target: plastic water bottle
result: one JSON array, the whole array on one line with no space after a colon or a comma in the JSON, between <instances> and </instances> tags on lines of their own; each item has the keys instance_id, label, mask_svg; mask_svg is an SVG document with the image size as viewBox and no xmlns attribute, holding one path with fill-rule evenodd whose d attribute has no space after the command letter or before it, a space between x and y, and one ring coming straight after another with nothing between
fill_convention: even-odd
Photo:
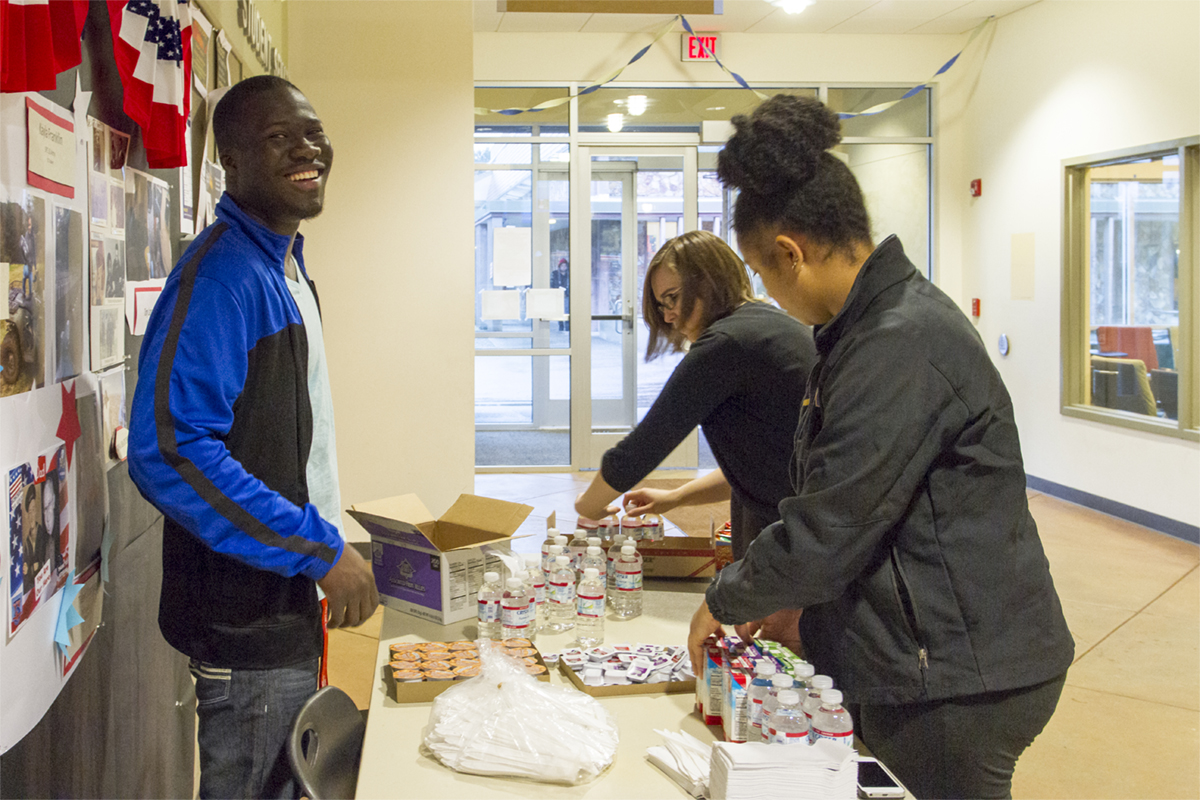
<instances>
[{"instance_id":1,"label":"plastic water bottle","mask_svg":"<svg viewBox=\"0 0 1200 800\"><path fill-rule=\"evenodd\" d=\"M546 577L539 564L533 561L532 556L527 558L521 557L525 567L522 577L533 594L535 611L533 623L535 630L540 630L545 624Z\"/></svg>"},{"instance_id":2,"label":"plastic water bottle","mask_svg":"<svg viewBox=\"0 0 1200 800\"><path fill-rule=\"evenodd\" d=\"M747 690L747 696L751 729L747 737L747 741L757 741L761 739L764 706L764 702L769 694L772 684L772 679L776 672L775 664L764 659L757 662L755 666L755 676Z\"/></svg>"},{"instance_id":3,"label":"plastic water bottle","mask_svg":"<svg viewBox=\"0 0 1200 800\"><path fill-rule=\"evenodd\" d=\"M548 574L550 570L551 564L549 552L549 548L556 543L556 539L560 534L556 528L548 528L546 538L541 546L541 568L544 574Z\"/></svg>"},{"instance_id":4,"label":"plastic water bottle","mask_svg":"<svg viewBox=\"0 0 1200 800\"><path fill-rule=\"evenodd\" d=\"M502 638L501 605L503 591L500 581L499 572L485 572L484 581L478 592L478 610L477 614L478 626L478 638L497 640Z\"/></svg>"},{"instance_id":5,"label":"plastic water bottle","mask_svg":"<svg viewBox=\"0 0 1200 800\"><path fill-rule=\"evenodd\" d=\"M802 708L811 724L813 716L820 707L822 690L833 688L833 680L829 676L821 675L814 675L809 682L809 689L802 701Z\"/></svg>"},{"instance_id":6,"label":"plastic water bottle","mask_svg":"<svg viewBox=\"0 0 1200 800\"><path fill-rule=\"evenodd\" d=\"M820 739L829 739L853 747L854 736L853 721L849 712L842 706L843 696L841 691L834 689L826 689L821 692L820 706L813 716L809 736L812 743Z\"/></svg>"},{"instance_id":7,"label":"plastic water bottle","mask_svg":"<svg viewBox=\"0 0 1200 800\"><path fill-rule=\"evenodd\" d=\"M587 548L587 537L585 531L581 528L577 528L566 552L570 555L572 568L578 571L580 568L580 563Z\"/></svg>"},{"instance_id":8,"label":"plastic water bottle","mask_svg":"<svg viewBox=\"0 0 1200 800\"><path fill-rule=\"evenodd\" d=\"M609 515L599 523L598 531L603 541L611 542L615 536L620 530L620 523L616 517Z\"/></svg>"},{"instance_id":9,"label":"plastic water bottle","mask_svg":"<svg viewBox=\"0 0 1200 800\"><path fill-rule=\"evenodd\" d=\"M794 690L792 678L785 673L777 673L771 676L771 686L763 704L763 715L760 733L760 741L766 742L770 741L769 730L771 723L771 717L774 711L778 706L778 692L790 689Z\"/></svg>"},{"instance_id":10,"label":"plastic water bottle","mask_svg":"<svg viewBox=\"0 0 1200 800\"><path fill-rule=\"evenodd\" d=\"M638 541L642 540L643 536L643 527L641 518L630 515L626 515L621 520L621 532L626 536L627 540Z\"/></svg>"},{"instance_id":11,"label":"plastic water bottle","mask_svg":"<svg viewBox=\"0 0 1200 800\"><path fill-rule=\"evenodd\" d=\"M620 550L625 541L625 537L618 533L614 538L611 545L607 550L606 579L610 601L615 592L615 577L614 564L620 554Z\"/></svg>"},{"instance_id":12,"label":"plastic water bottle","mask_svg":"<svg viewBox=\"0 0 1200 800\"><path fill-rule=\"evenodd\" d=\"M599 569L593 566L585 567L583 578L580 581L577 593L577 614L575 626L578 643L581 648L588 648L604 643L605 586L600 576Z\"/></svg>"},{"instance_id":13,"label":"plastic water bottle","mask_svg":"<svg viewBox=\"0 0 1200 800\"><path fill-rule=\"evenodd\" d=\"M569 630L574 627L576 614L575 595L576 591L575 574L571 567L569 556L560 555L555 558L555 564L548 580L548 601L546 630L557 633Z\"/></svg>"},{"instance_id":14,"label":"plastic water bottle","mask_svg":"<svg viewBox=\"0 0 1200 800\"><path fill-rule=\"evenodd\" d=\"M651 542L657 542L662 541L665 537L664 530L661 517L656 514L650 514L643 517L643 540Z\"/></svg>"},{"instance_id":15,"label":"plastic water bottle","mask_svg":"<svg viewBox=\"0 0 1200 800\"><path fill-rule=\"evenodd\" d=\"M800 706L800 697L796 691L789 689L779 691L778 704L771 716L770 727L768 731L770 744L807 744L810 726L807 718Z\"/></svg>"},{"instance_id":16,"label":"plastic water bottle","mask_svg":"<svg viewBox=\"0 0 1200 800\"><path fill-rule=\"evenodd\" d=\"M807 695L808 691L811 687L811 680L815 673L815 669L812 664L805 662L800 662L794 665L793 671L794 683L793 687L801 694L802 698Z\"/></svg>"},{"instance_id":17,"label":"plastic water bottle","mask_svg":"<svg viewBox=\"0 0 1200 800\"><path fill-rule=\"evenodd\" d=\"M617 618L626 619L637 617L642 613L642 558L637 552L635 546L627 541L622 547L620 556L614 565L616 588L613 605L614 614Z\"/></svg>"},{"instance_id":18,"label":"plastic water bottle","mask_svg":"<svg viewBox=\"0 0 1200 800\"><path fill-rule=\"evenodd\" d=\"M598 575L602 573L606 575L607 565L605 555L599 546L589 546L581 562L580 573L580 581L582 581L582 576L584 571L589 568L596 568Z\"/></svg>"},{"instance_id":19,"label":"plastic water bottle","mask_svg":"<svg viewBox=\"0 0 1200 800\"><path fill-rule=\"evenodd\" d=\"M504 639L523 638L533 640L535 636L533 596L520 577L515 576L508 578L502 600L501 619Z\"/></svg>"}]
</instances>

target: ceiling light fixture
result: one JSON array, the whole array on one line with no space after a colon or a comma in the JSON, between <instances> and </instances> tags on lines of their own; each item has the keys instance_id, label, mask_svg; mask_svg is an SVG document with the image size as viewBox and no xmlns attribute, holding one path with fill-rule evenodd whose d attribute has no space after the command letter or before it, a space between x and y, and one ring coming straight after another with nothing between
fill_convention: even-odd
<instances>
[{"instance_id":1,"label":"ceiling light fixture","mask_svg":"<svg viewBox=\"0 0 1200 800\"><path fill-rule=\"evenodd\" d=\"M622 131L624 120L624 115L620 113L613 113L608 115L607 116L607 129L611 132L615 133Z\"/></svg>"},{"instance_id":2,"label":"ceiling light fixture","mask_svg":"<svg viewBox=\"0 0 1200 800\"><path fill-rule=\"evenodd\" d=\"M769 0L772 4L781 9L791 16L800 13L813 4L814 0Z\"/></svg>"},{"instance_id":3,"label":"ceiling light fixture","mask_svg":"<svg viewBox=\"0 0 1200 800\"><path fill-rule=\"evenodd\" d=\"M627 108L630 114L636 116L640 116L646 111L648 104L648 98L644 95L632 95L627 98Z\"/></svg>"}]
</instances>

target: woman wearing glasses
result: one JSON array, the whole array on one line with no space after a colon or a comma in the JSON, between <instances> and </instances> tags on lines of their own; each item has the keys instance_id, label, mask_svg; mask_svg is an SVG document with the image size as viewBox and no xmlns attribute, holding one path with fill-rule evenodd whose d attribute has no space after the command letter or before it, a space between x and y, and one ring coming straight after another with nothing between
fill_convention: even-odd
<instances>
[{"instance_id":1,"label":"woman wearing glasses","mask_svg":"<svg viewBox=\"0 0 1200 800\"><path fill-rule=\"evenodd\" d=\"M806 327L777 308L754 300L745 264L723 240L707 231L692 231L666 242L648 265L643 292L643 316L649 329L647 361L668 350L679 352L691 345L642 421L624 440L604 454L600 471L577 500L576 509L583 517L603 517L610 502L626 491L626 508L631 514L662 513L678 506L731 500L732 551L737 559L762 528L779 519L777 504L791 493L788 469L805 381L816 357L812 336ZM696 424L701 426L720 468L675 490L632 489L680 444Z\"/></svg>"}]
</instances>

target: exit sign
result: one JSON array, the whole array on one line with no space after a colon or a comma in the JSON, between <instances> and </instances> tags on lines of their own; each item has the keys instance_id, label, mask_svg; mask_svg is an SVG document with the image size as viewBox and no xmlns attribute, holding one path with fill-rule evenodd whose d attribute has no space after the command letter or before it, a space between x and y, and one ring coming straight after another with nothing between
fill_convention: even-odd
<instances>
[{"instance_id":1,"label":"exit sign","mask_svg":"<svg viewBox=\"0 0 1200 800\"><path fill-rule=\"evenodd\" d=\"M711 53L719 54L719 38L717 33L701 33L693 35L684 33L682 37L681 60L685 62L690 61L713 61Z\"/></svg>"}]
</instances>

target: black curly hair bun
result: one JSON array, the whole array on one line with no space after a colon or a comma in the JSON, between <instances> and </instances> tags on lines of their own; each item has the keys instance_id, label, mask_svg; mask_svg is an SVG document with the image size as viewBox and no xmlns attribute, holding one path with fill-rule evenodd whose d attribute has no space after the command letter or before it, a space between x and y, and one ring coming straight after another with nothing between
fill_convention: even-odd
<instances>
[{"instance_id":1,"label":"black curly hair bun","mask_svg":"<svg viewBox=\"0 0 1200 800\"><path fill-rule=\"evenodd\" d=\"M731 119L736 131L719 154L719 176L723 183L741 190L766 195L795 190L812 179L825 152L842 140L839 117L816 98L779 94L761 103L749 116L739 115Z\"/></svg>"}]
</instances>

